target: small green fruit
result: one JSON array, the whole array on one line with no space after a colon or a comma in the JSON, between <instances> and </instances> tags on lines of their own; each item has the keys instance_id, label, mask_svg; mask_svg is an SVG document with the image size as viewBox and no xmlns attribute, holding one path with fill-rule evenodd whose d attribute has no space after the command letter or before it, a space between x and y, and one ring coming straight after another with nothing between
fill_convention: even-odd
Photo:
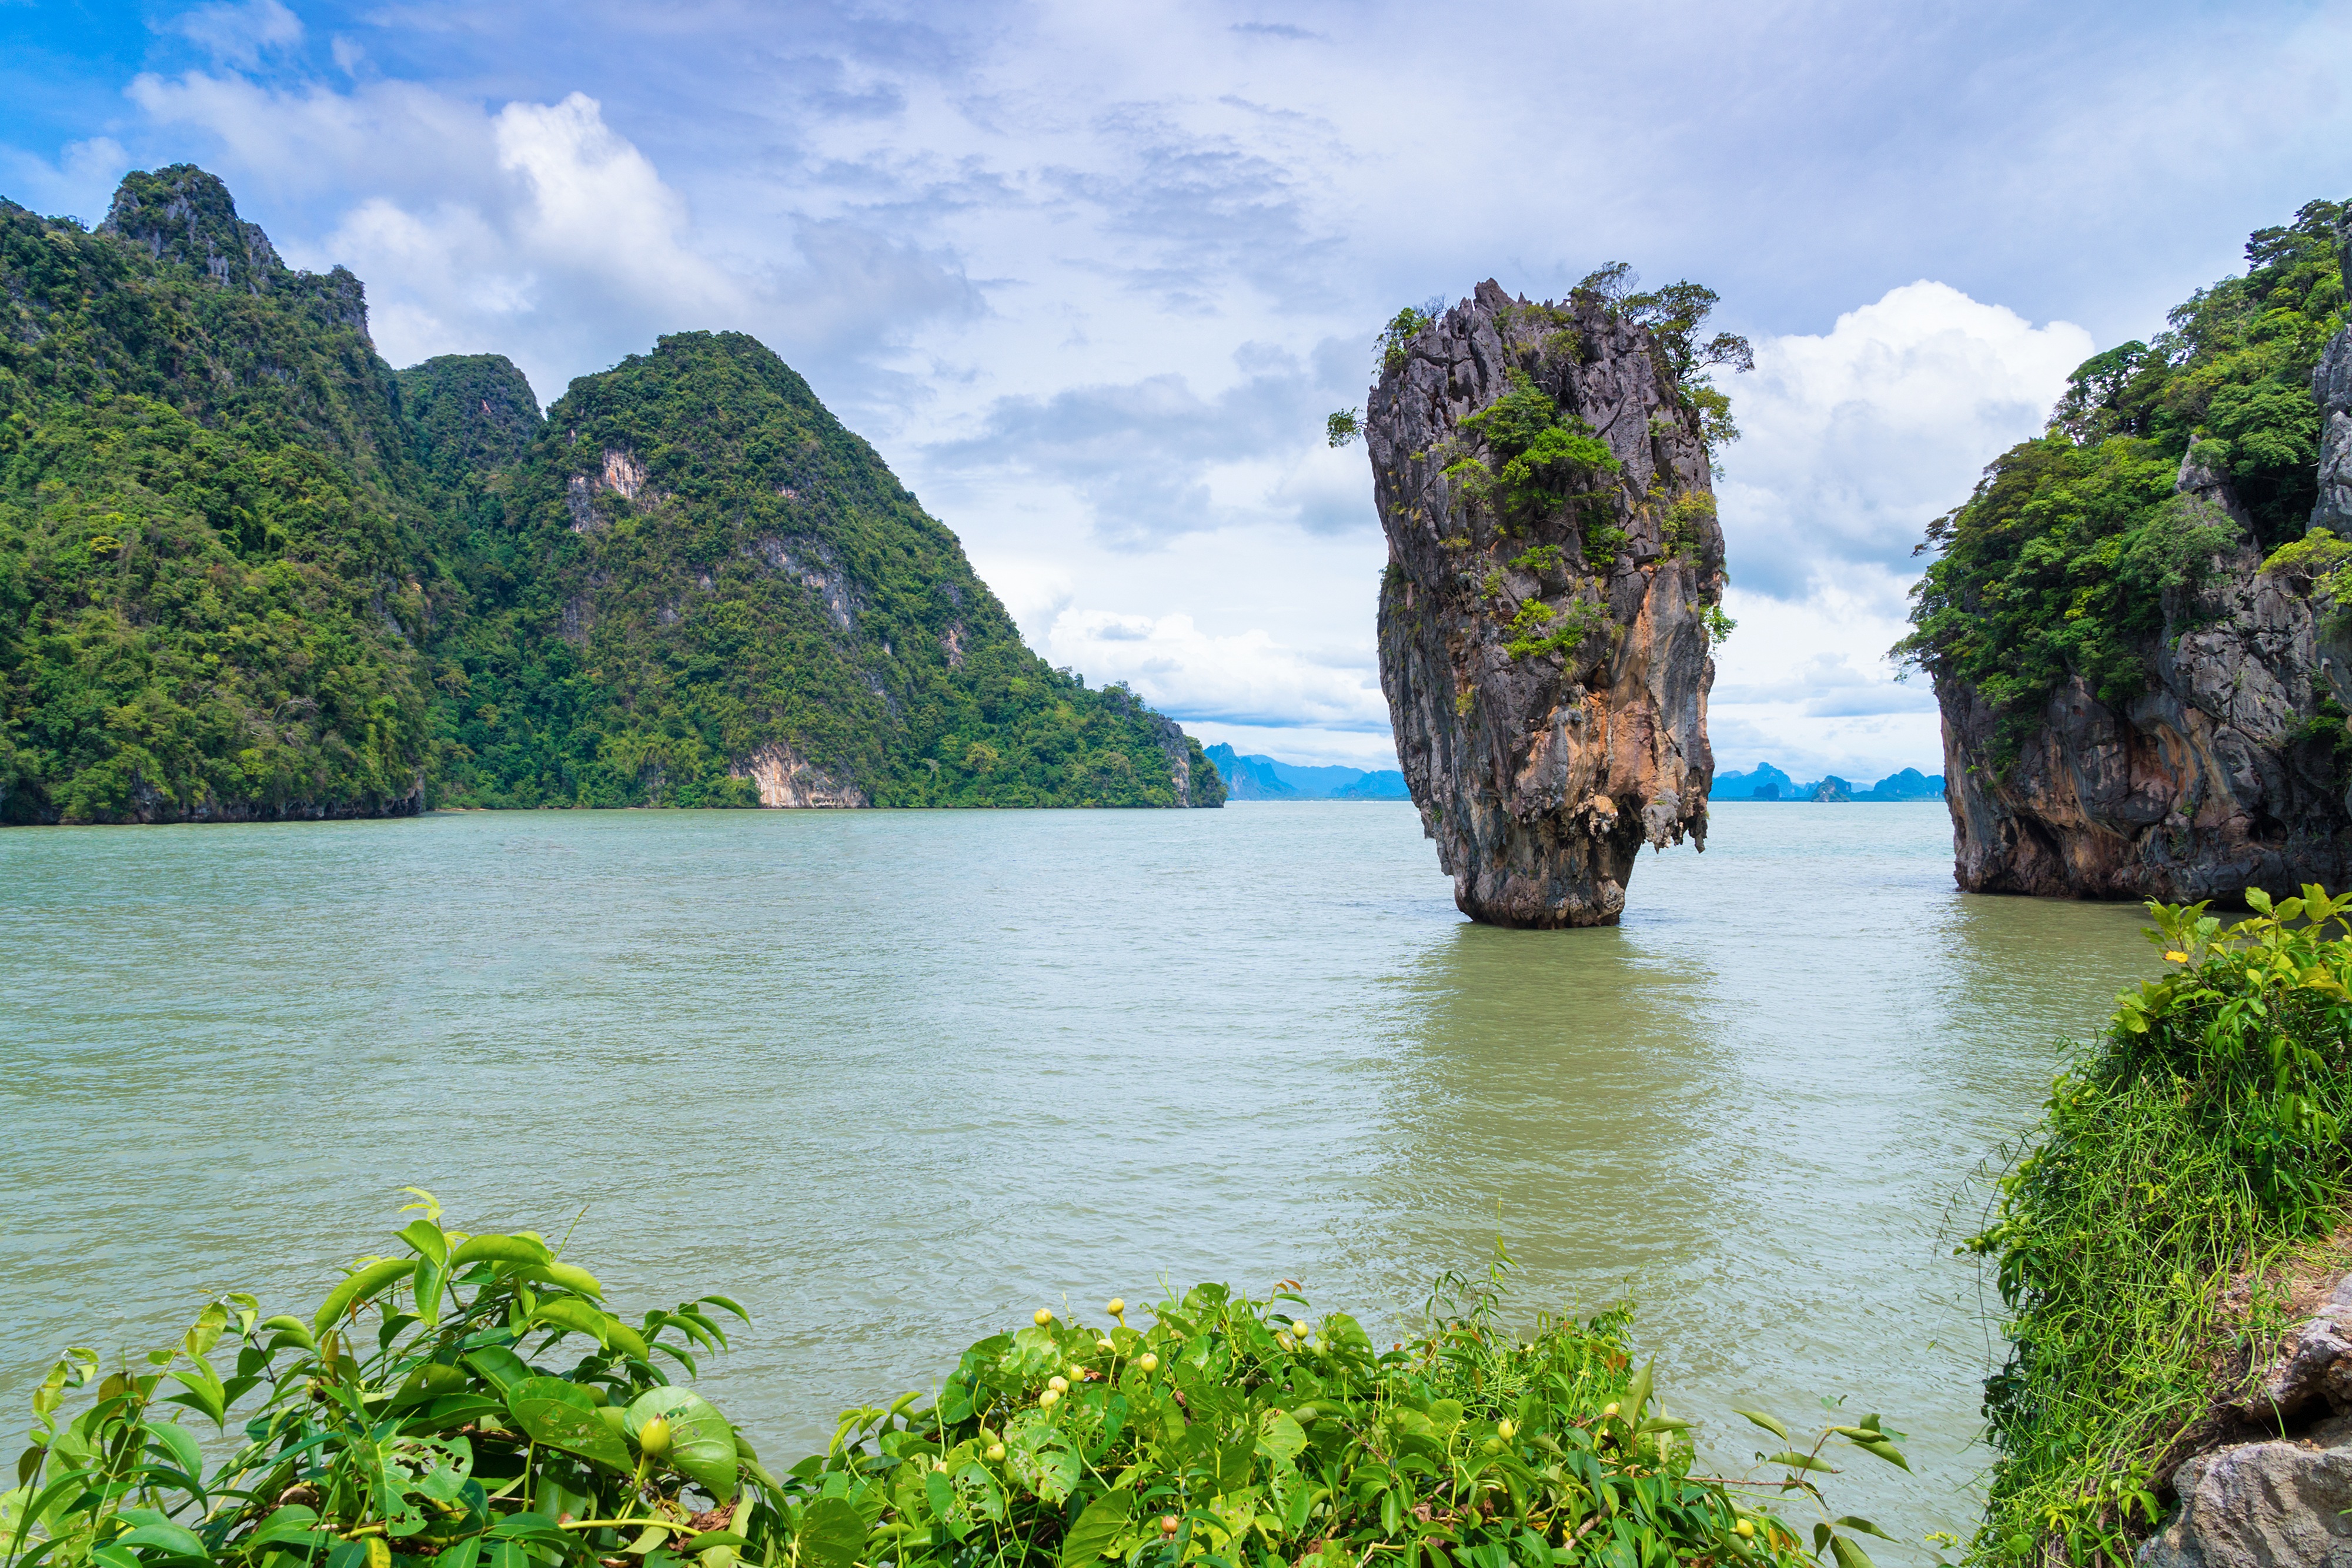
<instances>
[{"instance_id":1,"label":"small green fruit","mask_svg":"<svg viewBox=\"0 0 2352 1568\"><path fill-rule=\"evenodd\" d=\"M1042 1327L1053 1322L1055 1315L1050 1309L1039 1308L1033 1315L1033 1321L1038 1326Z\"/></svg>"},{"instance_id":2,"label":"small green fruit","mask_svg":"<svg viewBox=\"0 0 2352 1568\"><path fill-rule=\"evenodd\" d=\"M990 1445L986 1449L984 1455L985 1458L991 1462L1000 1462L1004 1459L1006 1452L1004 1445L1000 1442Z\"/></svg>"},{"instance_id":3,"label":"small green fruit","mask_svg":"<svg viewBox=\"0 0 2352 1568\"><path fill-rule=\"evenodd\" d=\"M1038 1403L1041 1408L1050 1409L1062 1399L1061 1392L1049 1386L1039 1396Z\"/></svg>"},{"instance_id":4,"label":"small green fruit","mask_svg":"<svg viewBox=\"0 0 2352 1568\"><path fill-rule=\"evenodd\" d=\"M1159 1359L1155 1354L1147 1352L1137 1360L1136 1364L1142 1371L1148 1374L1155 1371L1159 1364Z\"/></svg>"},{"instance_id":5,"label":"small green fruit","mask_svg":"<svg viewBox=\"0 0 2352 1568\"><path fill-rule=\"evenodd\" d=\"M670 1450L672 1435L670 1426L665 1417L658 1416L648 1421L639 1429L638 1441L641 1451L649 1458L659 1458Z\"/></svg>"},{"instance_id":6,"label":"small green fruit","mask_svg":"<svg viewBox=\"0 0 2352 1568\"><path fill-rule=\"evenodd\" d=\"M1049 1391L1058 1394L1066 1391L1069 1385L1068 1381L1063 1376L1057 1375L1049 1378L1047 1386Z\"/></svg>"}]
</instances>

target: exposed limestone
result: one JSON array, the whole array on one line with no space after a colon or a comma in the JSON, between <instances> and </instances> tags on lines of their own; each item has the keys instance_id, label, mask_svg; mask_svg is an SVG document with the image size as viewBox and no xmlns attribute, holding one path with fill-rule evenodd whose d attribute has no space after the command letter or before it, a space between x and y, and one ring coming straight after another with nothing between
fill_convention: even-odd
<instances>
[{"instance_id":1,"label":"exposed limestone","mask_svg":"<svg viewBox=\"0 0 2352 1568\"><path fill-rule=\"evenodd\" d=\"M2138 1554L2143 1568L2276 1568L2289 1564L2323 1568L2352 1568L2352 1522L2343 1516L2352 1506L2352 1276L2346 1277L2240 1398L2218 1412L2217 1442L2178 1465L2168 1480L2178 1510Z\"/></svg>"},{"instance_id":2,"label":"exposed limestone","mask_svg":"<svg viewBox=\"0 0 2352 1568\"><path fill-rule=\"evenodd\" d=\"M731 777L751 779L756 785L762 807L786 809L835 808L864 809L871 804L866 795L853 783L836 781L782 742L772 742L758 748L740 765L730 769Z\"/></svg>"},{"instance_id":3,"label":"exposed limestone","mask_svg":"<svg viewBox=\"0 0 2352 1568\"><path fill-rule=\"evenodd\" d=\"M2120 709L2100 703L2079 677L2053 695L2023 750L2005 769L1997 766L1997 714L1958 679L1937 679L1958 880L1965 890L2078 897L2233 900L2248 885L2284 894L2311 881L2341 887L2352 874L2352 820L2335 766L2335 732L2318 708L2345 660L2325 649L2305 585L2261 570L2262 559L2225 479L2185 457L2176 486L2185 507L2240 525L2242 542L2216 559L2202 586L2167 591L2163 631L2149 652L2155 685Z\"/></svg>"},{"instance_id":4,"label":"exposed limestone","mask_svg":"<svg viewBox=\"0 0 2352 1568\"><path fill-rule=\"evenodd\" d=\"M1381 667L1406 781L1465 914L1491 924L1534 928L1614 924L1639 847L1704 839L1712 763L1704 721L1713 667L1705 615L1723 593L1723 553L1699 421L1654 360L1650 334L1590 301L1553 308L1510 298L1491 279L1419 333L1385 369L1367 405L1366 433L1390 559L1379 611ZM1505 509L1476 497L1477 474L1446 469L1467 457L1496 457L1486 433L1463 423L1511 392L1515 368L1603 442L1622 470L1591 469L1564 503ZM1545 632L1584 626L1573 646L1536 648Z\"/></svg>"}]
</instances>

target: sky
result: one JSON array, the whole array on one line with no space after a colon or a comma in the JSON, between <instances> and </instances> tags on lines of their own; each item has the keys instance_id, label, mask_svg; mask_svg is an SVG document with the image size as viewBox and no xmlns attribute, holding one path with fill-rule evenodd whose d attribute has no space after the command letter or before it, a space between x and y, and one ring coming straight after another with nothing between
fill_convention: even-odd
<instances>
[{"instance_id":1,"label":"sky","mask_svg":"<svg viewBox=\"0 0 2352 1568\"><path fill-rule=\"evenodd\" d=\"M2352 191L2352 4L1495 3L1474 10L1379 3L769 5L251 0L115 5L0 0L0 196L94 223L126 170L191 161L216 172L294 266L347 265L367 283L377 347L396 366L458 350L509 355L545 401L670 330L740 329L775 348L951 528L1041 653L1099 684L1123 679L1202 738L1297 761L1394 765L1372 623L1382 543L1363 448L1328 449L1323 415L1364 402L1379 327L1402 305L1464 298L1481 278L1548 298L1609 260L1718 291L1717 325L1752 339L1757 368L1726 381L1744 437L1722 454L1718 491L1738 628L1720 651L1710 726L1721 769L1769 760L1801 778L1940 768L1933 696L1891 668L1923 524L1963 500L1986 462L2039 429L2071 369L2098 349L2160 329L2169 307L2240 267L2246 233Z\"/></svg>"}]
</instances>

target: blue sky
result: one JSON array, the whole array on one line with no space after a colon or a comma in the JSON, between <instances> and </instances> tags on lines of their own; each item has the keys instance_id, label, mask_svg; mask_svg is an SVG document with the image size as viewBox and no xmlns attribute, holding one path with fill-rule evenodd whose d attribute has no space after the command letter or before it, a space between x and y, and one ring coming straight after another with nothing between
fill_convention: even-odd
<instances>
[{"instance_id":1,"label":"blue sky","mask_svg":"<svg viewBox=\"0 0 2352 1568\"><path fill-rule=\"evenodd\" d=\"M545 398L670 329L737 327L782 351L958 533L1042 652L1099 680L1126 678L1205 737L1296 759L1388 765L1370 620L1381 546L1361 453L1322 446L1321 414L1362 401L1374 329L1402 304L1464 295L1481 277L1551 296L1604 260L1717 288L1724 324L1756 340L1759 368L1730 384L1747 438L1727 455L1722 499L1740 628L1724 651L1712 721L1720 764L1864 778L1938 761L1932 704L1886 671L1920 525L1960 499L1985 461L2037 426L2066 371L2095 348L2157 329L2167 307L2238 266L2244 235L2315 197L2352 194L2352 5L1493 5L1467 14L1409 5L503 5L492 4L83 5L0 0L0 194L92 221L125 169L190 160L216 171L297 265L348 264L368 282L378 343L395 364L457 350L510 354Z\"/></svg>"}]
</instances>

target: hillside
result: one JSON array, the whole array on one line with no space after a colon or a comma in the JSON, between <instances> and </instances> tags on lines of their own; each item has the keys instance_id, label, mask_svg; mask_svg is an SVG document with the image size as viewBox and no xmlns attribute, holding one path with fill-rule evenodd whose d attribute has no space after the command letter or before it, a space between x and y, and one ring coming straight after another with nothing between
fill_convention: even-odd
<instances>
[{"instance_id":1,"label":"hillside","mask_svg":"<svg viewBox=\"0 0 2352 1568\"><path fill-rule=\"evenodd\" d=\"M777 356L742 334L684 334L572 386L546 421L520 372L499 356L444 356L395 374L373 351L359 279L291 271L213 176L185 165L129 176L97 231L0 203L0 821L227 820L402 813L432 805L1217 805L1224 789L1195 742L1120 687L1100 692L1034 657L954 538Z\"/></svg>"}]
</instances>

